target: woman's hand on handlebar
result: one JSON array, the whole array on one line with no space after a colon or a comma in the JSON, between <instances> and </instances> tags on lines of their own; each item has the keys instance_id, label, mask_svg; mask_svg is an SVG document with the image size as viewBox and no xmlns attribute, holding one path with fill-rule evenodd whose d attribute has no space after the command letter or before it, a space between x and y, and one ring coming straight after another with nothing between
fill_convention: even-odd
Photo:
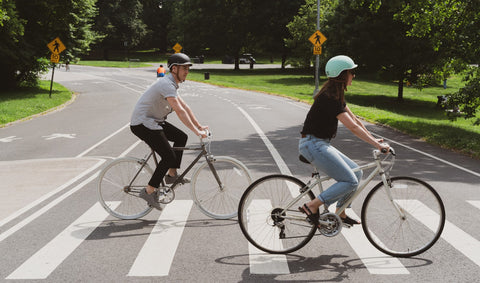
<instances>
[{"instance_id":1,"label":"woman's hand on handlebar","mask_svg":"<svg viewBox=\"0 0 480 283\"><path fill-rule=\"evenodd\" d=\"M381 140L377 140L379 141L379 146L378 148L382 153L386 154L390 151L390 147L389 144L383 142L383 139L379 139Z\"/></svg>"}]
</instances>

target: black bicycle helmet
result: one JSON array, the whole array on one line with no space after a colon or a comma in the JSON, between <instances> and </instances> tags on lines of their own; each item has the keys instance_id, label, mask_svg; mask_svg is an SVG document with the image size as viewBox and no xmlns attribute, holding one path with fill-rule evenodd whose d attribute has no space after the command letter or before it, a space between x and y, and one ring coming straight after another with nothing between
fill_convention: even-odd
<instances>
[{"instance_id":1,"label":"black bicycle helmet","mask_svg":"<svg viewBox=\"0 0 480 283\"><path fill-rule=\"evenodd\" d=\"M172 66L177 65L186 65L191 66L193 65L190 59L186 54L182 53L176 53L172 55L171 55L168 60L168 67L170 70Z\"/></svg>"}]
</instances>

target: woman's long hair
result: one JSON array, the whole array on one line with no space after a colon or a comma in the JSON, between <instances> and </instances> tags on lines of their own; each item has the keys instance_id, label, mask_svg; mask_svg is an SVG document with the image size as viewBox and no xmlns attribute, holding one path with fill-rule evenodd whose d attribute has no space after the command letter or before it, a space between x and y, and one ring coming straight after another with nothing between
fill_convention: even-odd
<instances>
[{"instance_id":1,"label":"woman's long hair","mask_svg":"<svg viewBox=\"0 0 480 283\"><path fill-rule=\"evenodd\" d=\"M345 104L345 97L344 93L347 89L348 70L343 70L337 77L333 78L329 78L322 86L318 93L314 96L314 100L318 98L322 94L340 101L343 104Z\"/></svg>"}]
</instances>

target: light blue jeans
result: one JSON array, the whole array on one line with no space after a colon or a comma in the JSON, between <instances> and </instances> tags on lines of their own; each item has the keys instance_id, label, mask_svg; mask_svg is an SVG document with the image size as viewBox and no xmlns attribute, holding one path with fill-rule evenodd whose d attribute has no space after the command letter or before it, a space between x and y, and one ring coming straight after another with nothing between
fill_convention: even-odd
<instances>
[{"instance_id":1,"label":"light blue jeans","mask_svg":"<svg viewBox=\"0 0 480 283\"><path fill-rule=\"evenodd\" d=\"M299 152L319 170L336 180L337 182L321 193L318 197L327 207L337 201L337 207L341 207L356 190L362 177L362 171L353 172L353 169L358 168L357 164L331 145L329 139L320 139L311 135L307 135L306 137L301 139L299 143Z\"/></svg>"}]
</instances>

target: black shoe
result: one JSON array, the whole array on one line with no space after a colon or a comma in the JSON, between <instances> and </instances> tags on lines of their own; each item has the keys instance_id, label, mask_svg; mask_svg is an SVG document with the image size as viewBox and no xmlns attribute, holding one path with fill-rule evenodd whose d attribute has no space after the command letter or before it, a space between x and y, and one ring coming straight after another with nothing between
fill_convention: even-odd
<instances>
[{"instance_id":1,"label":"black shoe","mask_svg":"<svg viewBox=\"0 0 480 283\"><path fill-rule=\"evenodd\" d=\"M361 224L360 221L353 219L348 216L344 217L346 218L341 218L342 221L345 227L349 228L353 226L353 225L357 225Z\"/></svg>"}]
</instances>

